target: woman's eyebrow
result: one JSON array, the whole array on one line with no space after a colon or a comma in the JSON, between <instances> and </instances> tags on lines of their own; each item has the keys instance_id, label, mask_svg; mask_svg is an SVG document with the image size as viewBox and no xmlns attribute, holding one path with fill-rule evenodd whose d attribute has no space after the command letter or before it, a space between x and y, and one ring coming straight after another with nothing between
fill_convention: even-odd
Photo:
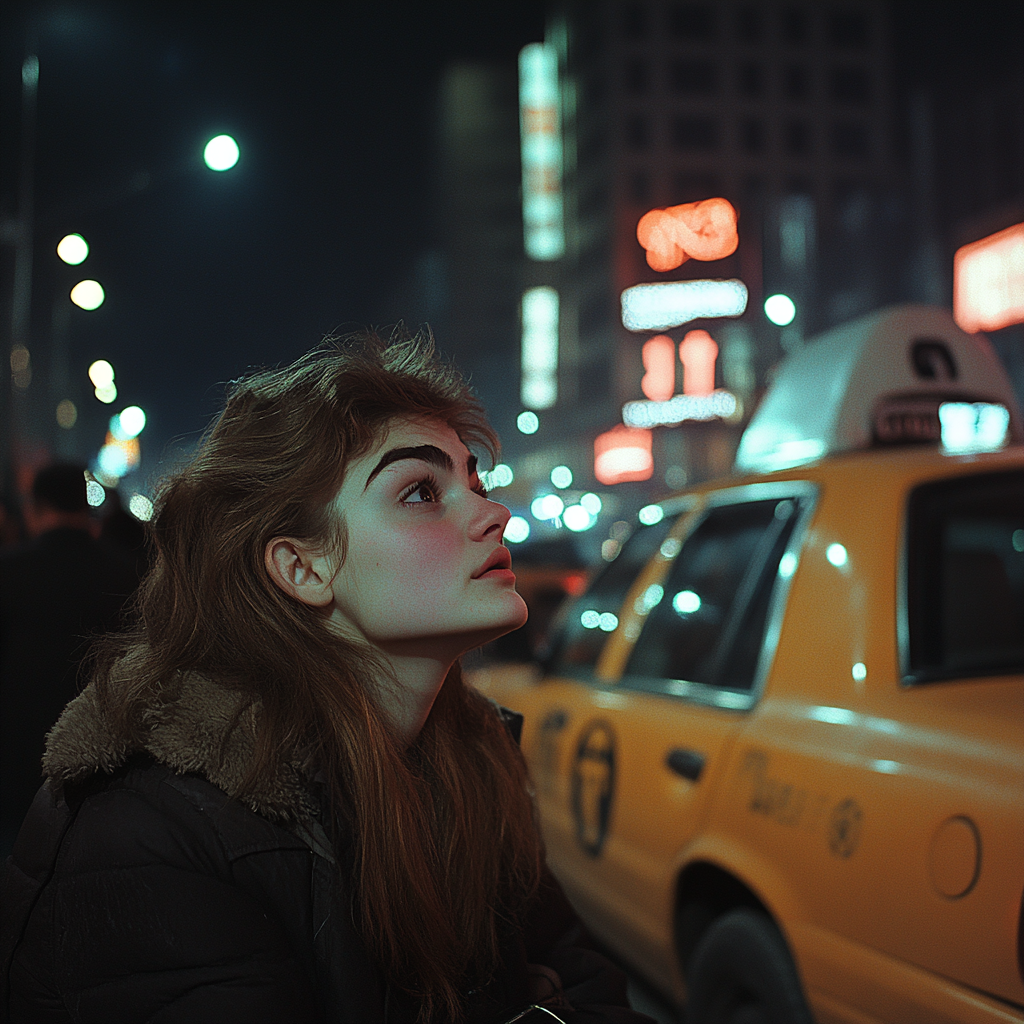
<instances>
[{"instance_id":1,"label":"woman's eyebrow","mask_svg":"<svg viewBox=\"0 0 1024 1024\"><path fill-rule=\"evenodd\" d=\"M441 470L450 472L454 471L454 465L449 455L441 449L433 445L421 445L413 447L400 447L392 449L384 454L370 474L364 486L364 491L374 479L385 467L394 462L409 459L423 461ZM470 456L468 463L474 464L468 468L471 476L476 462L475 456Z\"/></svg>"}]
</instances>

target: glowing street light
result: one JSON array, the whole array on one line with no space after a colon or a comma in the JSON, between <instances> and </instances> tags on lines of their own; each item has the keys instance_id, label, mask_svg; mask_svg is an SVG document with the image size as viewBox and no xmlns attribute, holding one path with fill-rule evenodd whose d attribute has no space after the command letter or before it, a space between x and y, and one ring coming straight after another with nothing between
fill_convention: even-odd
<instances>
[{"instance_id":1,"label":"glowing street light","mask_svg":"<svg viewBox=\"0 0 1024 1024\"><path fill-rule=\"evenodd\" d=\"M139 436L146 424L146 413L138 406L129 406L110 420L110 431L117 440L126 440Z\"/></svg>"},{"instance_id":2,"label":"glowing street light","mask_svg":"<svg viewBox=\"0 0 1024 1024\"><path fill-rule=\"evenodd\" d=\"M209 169L219 172L227 171L236 165L239 159L239 148L236 142L231 136L224 134L212 138L206 145L204 151L204 161Z\"/></svg>"},{"instance_id":3,"label":"glowing street light","mask_svg":"<svg viewBox=\"0 0 1024 1024\"><path fill-rule=\"evenodd\" d=\"M64 236L57 245L56 251L59 258L68 265L79 265L86 259L89 253L89 247L84 237L77 233L73 233Z\"/></svg>"},{"instance_id":4,"label":"glowing street light","mask_svg":"<svg viewBox=\"0 0 1024 1024\"><path fill-rule=\"evenodd\" d=\"M796 308L792 299L784 294L775 294L768 297L763 304L766 317L774 324L785 327L794 321L796 313Z\"/></svg>"},{"instance_id":5,"label":"glowing street light","mask_svg":"<svg viewBox=\"0 0 1024 1024\"><path fill-rule=\"evenodd\" d=\"M114 381L114 369L107 360L97 360L91 364L88 370L88 376L94 386L96 398L105 404L110 404L116 400L117 390Z\"/></svg>"},{"instance_id":6,"label":"glowing street light","mask_svg":"<svg viewBox=\"0 0 1024 1024\"><path fill-rule=\"evenodd\" d=\"M84 310L91 311L100 307L105 299L105 293L98 281L87 279L78 283L71 289L70 296L72 302Z\"/></svg>"}]
</instances>

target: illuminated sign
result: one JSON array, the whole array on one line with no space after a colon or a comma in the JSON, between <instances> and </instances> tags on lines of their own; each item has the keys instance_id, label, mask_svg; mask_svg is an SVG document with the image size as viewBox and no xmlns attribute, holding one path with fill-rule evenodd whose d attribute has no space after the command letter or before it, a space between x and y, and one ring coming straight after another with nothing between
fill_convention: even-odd
<instances>
[{"instance_id":1,"label":"illuminated sign","mask_svg":"<svg viewBox=\"0 0 1024 1024\"><path fill-rule=\"evenodd\" d=\"M1008 438L1010 417L1009 412L1003 405L995 403L944 402L939 406L938 413L941 426L941 439L944 447L951 452L996 451L1005 444Z\"/></svg>"},{"instance_id":2,"label":"illuminated sign","mask_svg":"<svg viewBox=\"0 0 1024 1024\"><path fill-rule=\"evenodd\" d=\"M595 456L594 467L595 476L602 484L609 485L630 481L642 481L650 478L653 473L652 436L650 430L620 425L596 437L594 445Z\"/></svg>"},{"instance_id":3,"label":"illuminated sign","mask_svg":"<svg viewBox=\"0 0 1024 1024\"><path fill-rule=\"evenodd\" d=\"M520 116L524 241L526 254L535 260L554 260L563 256L565 245L562 188L562 151L557 50L552 46L534 42L522 48L519 57Z\"/></svg>"},{"instance_id":4,"label":"illuminated sign","mask_svg":"<svg viewBox=\"0 0 1024 1024\"><path fill-rule=\"evenodd\" d=\"M647 398L656 401L664 401L671 398L675 390L675 344L671 338L662 334L654 337L645 342L642 349L642 357L645 373L641 381L641 390Z\"/></svg>"},{"instance_id":5,"label":"illuminated sign","mask_svg":"<svg viewBox=\"0 0 1024 1024\"><path fill-rule=\"evenodd\" d=\"M621 295L622 321L626 328L633 331L662 330L681 325L695 319L741 316L746 309L749 293L741 280L697 280L638 285L625 289Z\"/></svg>"},{"instance_id":6,"label":"illuminated sign","mask_svg":"<svg viewBox=\"0 0 1024 1024\"><path fill-rule=\"evenodd\" d=\"M705 261L720 259L732 254L738 246L736 211L728 201L722 198L711 198L703 201L648 211L640 220L637 227L637 238L646 251L647 262L655 271L669 271L678 267L689 258Z\"/></svg>"},{"instance_id":7,"label":"illuminated sign","mask_svg":"<svg viewBox=\"0 0 1024 1024\"><path fill-rule=\"evenodd\" d=\"M718 353L718 346L706 330L692 330L686 334L679 348L679 356L684 368L684 395L703 396L709 395L714 391L715 365Z\"/></svg>"},{"instance_id":8,"label":"illuminated sign","mask_svg":"<svg viewBox=\"0 0 1024 1024\"><path fill-rule=\"evenodd\" d=\"M557 398L557 377L559 330L559 296L556 290L546 285L529 289L522 296L521 400L528 409L546 409L554 405Z\"/></svg>"},{"instance_id":9,"label":"illuminated sign","mask_svg":"<svg viewBox=\"0 0 1024 1024\"><path fill-rule=\"evenodd\" d=\"M686 421L705 421L713 419L734 417L739 407L736 396L726 390L721 390L703 395L677 395L666 401L634 401L624 404L622 412L623 422L626 426L649 429L656 426L674 426Z\"/></svg>"},{"instance_id":10,"label":"illuminated sign","mask_svg":"<svg viewBox=\"0 0 1024 1024\"><path fill-rule=\"evenodd\" d=\"M1013 324L1024 322L1024 222L959 248L954 257L954 284L953 307L955 321L964 330L971 333L981 330L994 331Z\"/></svg>"}]
</instances>

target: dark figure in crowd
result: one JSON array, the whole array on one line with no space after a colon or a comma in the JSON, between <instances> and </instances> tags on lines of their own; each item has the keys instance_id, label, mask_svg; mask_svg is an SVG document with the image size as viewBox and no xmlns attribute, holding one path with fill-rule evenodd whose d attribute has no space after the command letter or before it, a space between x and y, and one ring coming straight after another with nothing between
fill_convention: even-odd
<instances>
[{"instance_id":1,"label":"dark figure in crowd","mask_svg":"<svg viewBox=\"0 0 1024 1024\"><path fill-rule=\"evenodd\" d=\"M83 465L55 464L38 471L23 512L30 541L0 553L0 815L2 854L6 858L17 830L42 780L42 759L45 737L67 703L80 692L79 668L91 639L117 626L123 605L138 581L123 555L97 542L91 534Z\"/></svg>"},{"instance_id":2,"label":"dark figure in crowd","mask_svg":"<svg viewBox=\"0 0 1024 1024\"><path fill-rule=\"evenodd\" d=\"M462 681L461 655L522 624L526 616L502 537L510 512L485 496L469 445L496 455L496 437L457 371L437 361L428 338L382 342L370 336L319 348L295 364L238 382L193 462L162 485L153 522L154 568L143 585L134 631L108 639L89 687L68 707L49 739L44 765L48 779L25 821L6 871L0 954L10 987L5 1008L11 1021L500 1022L541 1001L531 1020L650 1022L627 1008L624 975L583 943L580 924L545 865L514 720Z\"/></svg>"},{"instance_id":3,"label":"dark figure in crowd","mask_svg":"<svg viewBox=\"0 0 1024 1024\"><path fill-rule=\"evenodd\" d=\"M148 540L145 524L124 508L120 495L116 490L108 490L102 506L102 518L100 524L99 539L122 552L134 569L137 577L141 581L150 567Z\"/></svg>"}]
</instances>

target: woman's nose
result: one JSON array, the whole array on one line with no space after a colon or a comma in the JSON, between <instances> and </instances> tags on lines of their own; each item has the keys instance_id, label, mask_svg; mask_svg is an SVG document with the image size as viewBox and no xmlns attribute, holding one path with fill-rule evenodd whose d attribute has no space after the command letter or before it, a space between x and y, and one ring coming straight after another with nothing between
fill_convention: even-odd
<instances>
[{"instance_id":1,"label":"woman's nose","mask_svg":"<svg viewBox=\"0 0 1024 1024\"><path fill-rule=\"evenodd\" d=\"M494 532L500 540L512 514L507 507L496 501L479 496L479 506L474 515L471 526L473 534L482 538Z\"/></svg>"}]
</instances>

